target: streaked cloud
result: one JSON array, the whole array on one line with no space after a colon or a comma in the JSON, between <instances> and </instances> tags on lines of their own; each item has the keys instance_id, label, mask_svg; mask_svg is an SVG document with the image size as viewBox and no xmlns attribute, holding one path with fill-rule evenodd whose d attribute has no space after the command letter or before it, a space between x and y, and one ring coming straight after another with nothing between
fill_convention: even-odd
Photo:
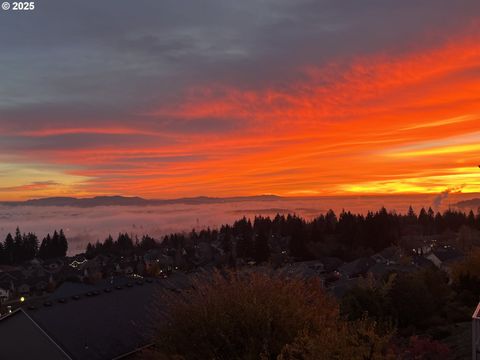
<instances>
[{"instance_id":1,"label":"streaked cloud","mask_svg":"<svg viewBox=\"0 0 480 360\"><path fill-rule=\"evenodd\" d=\"M0 85L0 186L3 198L18 199L41 196L118 194L168 198L201 195L224 196L272 193L282 195L336 195L348 193L385 193L438 192L461 185L464 192L480 191L477 176L480 153L479 139L480 27L480 2L473 0L431 0L412 2L304 0L294 1L251 1L159 2L139 0L134 5L107 0L97 4L79 3L74 5L54 0L42 5L33 16L2 15L0 65L6 70Z\"/></svg>"},{"instance_id":2,"label":"streaked cloud","mask_svg":"<svg viewBox=\"0 0 480 360\"><path fill-rule=\"evenodd\" d=\"M480 115L470 114L466 115L463 115L456 117L426 123L422 123L408 127L407 127L402 130L411 130L425 128L439 127L449 125L455 124L472 121L476 121L480 120Z\"/></svg>"}]
</instances>

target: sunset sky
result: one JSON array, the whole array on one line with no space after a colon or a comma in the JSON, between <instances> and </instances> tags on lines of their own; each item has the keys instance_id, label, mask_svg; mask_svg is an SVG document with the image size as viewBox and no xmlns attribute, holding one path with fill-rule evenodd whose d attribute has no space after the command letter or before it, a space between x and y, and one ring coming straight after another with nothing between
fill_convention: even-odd
<instances>
[{"instance_id":1,"label":"sunset sky","mask_svg":"<svg viewBox=\"0 0 480 360\"><path fill-rule=\"evenodd\" d=\"M0 200L18 200L50 196L134 195L149 198L171 198L202 195L223 196L270 194L294 196L394 193L437 193L447 190L480 193L480 0L414 0L400 1L342 0L182 0L88 1L38 0L34 12L0 12Z\"/></svg>"}]
</instances>

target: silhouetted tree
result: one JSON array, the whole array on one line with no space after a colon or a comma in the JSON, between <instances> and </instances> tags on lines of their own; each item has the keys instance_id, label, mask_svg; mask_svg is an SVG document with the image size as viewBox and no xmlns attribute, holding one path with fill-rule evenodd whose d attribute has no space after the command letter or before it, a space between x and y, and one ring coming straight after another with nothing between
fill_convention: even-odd
<instances>
[{"instance_id":1,"label":"silhouetted tree","mask_svg":"<svg viewBox=\"0 0 480 360\"><path fill-rule=\"evenodd\" d=\"M308 259L309 255L307 248L307 237L305 223L300 217L288 215L286 220L287 234L289 237L289 249L290 255L298 259Z\"/></svg>"},{"instance_id":2,"label":"silhouetted tree","mask_svg":"<svg viewBox=\"0 0 480 360\"><path fill-rule=\"evenodd\" d=\"M4 245L4 257L5 259L7 264L13 264L14 262L14 250L15 246L14 244L14 240L11 234L9 233L8 232Z\"/></svg>"},{"instance_id":3,"label":"silhouetted tree","mask_svg":"<svg viewBox=\"0 0 480 360\"><path fill-rule=\"evenodd\" d=\"M45 259L53 258L58 257L65 257L68 249L68 242L62 229L59 233L55 230L52 237L49 233L42 241L39 250L38 254L40 258Z\"/></svg>"},{"instance_id":4,"label":"silhouetted tree","mask_svg":"<svg viewBox=\"0 0 480 360\"><path fill-rule=\"evenodd\" d=\"M52 241L49 233L47 235L42 241L39 250L39 257L43 259L46 259L51 257L51 245Z\"/></svg>"},{"instance_id":5,"label":"silhouetted tree","mask_svg":"<svg viewBox=\"0 0 480 360\"><path fill-rule=\"evenodd\" d=\"M255 238L254 239L254 257L255 261L259 262L263 262L268 260L270 256L269 238L271 237L270 233L271 225L271 220L268 218L260 217L256 217L254 223Z\"/></svg>"},{"instance_id":6,"label":"silhouetted tree","mask_svg":"<svg viewBox=\"0 0 480 360\"><path fill-rule=\"evenodd\" d=\"M139 245L139 246L142 250L147 251L155 248L157 245L156 241L151 237L147 235L144 235Z\"/></svg>"}]
</instances>

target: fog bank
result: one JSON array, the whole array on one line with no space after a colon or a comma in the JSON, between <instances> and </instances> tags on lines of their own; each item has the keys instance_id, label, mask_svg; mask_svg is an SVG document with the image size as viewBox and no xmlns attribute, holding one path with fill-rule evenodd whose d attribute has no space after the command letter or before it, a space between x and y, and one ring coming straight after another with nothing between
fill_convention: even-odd
<instances>
[{"instance_id":1,"label":"fog bank","mask_svg":"<svg viewBox=\"0 0 480 360\"><path fill-rule=\"evenodd\" d=\"M384 205L389 211L406 212L411 204L417 212L423 207L430 207L442 211L460 201L480 196L473 194L443 194L437 195L388 196L338 197L293 198L263 201L244 201L224 203L187 205L182 204L155 206L107 206L87 208L60 207L8 206L0 206L0 239L3 240L8 232L13 232L18 225L22 232L34 232L41 238L55 229L63 228L69 240L69 253L74 254L83 251L87 243L102 240L110 234L115 235L124 232L140 236L147 234L160 239L165 233L189 231L193 228L200 229L208 227L216 228L225 223L230 223L243 216L252 217L256 215L273 216L278 213L282 214L295 213L308 219L332 209L338 214L343 209L356 213L365 213L370 210L375 211Z\"/></svg>"}]
</instances>

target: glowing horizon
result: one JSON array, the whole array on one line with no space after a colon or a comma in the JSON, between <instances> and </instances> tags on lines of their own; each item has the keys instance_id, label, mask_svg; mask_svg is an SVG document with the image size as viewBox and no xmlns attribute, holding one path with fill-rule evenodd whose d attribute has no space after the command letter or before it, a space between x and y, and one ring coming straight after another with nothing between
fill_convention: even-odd
<instances>
[{"instance_id":1,"label":"glowing horizon","mask_svg":"<svg viewBox=\"0 0 480 360\"><path fill-rule=\"evenodd\" d=\"M20 200L52 196L84 197L102 195L140 196L146 198L176 198L202 195L220 197L272 194L283 196L323 196L436 193L448 190L467 193L480 193L480 38L480 21L470 18L462 25L440 31L436 22L420 24L414 36L402 39L401 46L387 42L367 51L337 51L327 56L312 54L308 42L287 60L276 60L277 54L252 53L248 44L223 45L221 52L204 41L214 42L211 34L197 40L191 54L175 52L175 56L204 58L211 55L197 72L184 76L173 64L169 73L152 62L161 61L145 51L131 66L129 57L144 43L120 44L131 51L100 70L108 73L113 84L103 100L95 87L82 82L83 69L70 68L62 76L67 82L59 85L56 72L43 93L33 91L26 96L15 95L14 85L0 85L0 90L9 95L0 101L0 200ZM137 93L126 76L131 76L146 88ZM335 34L345 30L332 26L323 32ZM61 45L56 56L66 56L67 46ZM106 45L99 43L90 49L93 59L98 48ZM268 61L279 71L269 75ZM212 71L207 79L197 75L206 70ZM40 49L36 55L42 59L50 57ZM21 80L31 87L39 85L32 80ZM39 74L29 74L37 82ZM68 54L75 52L68 43ZM211 61L219 66L211 70Z\"/></svg>"}]
</instances>

